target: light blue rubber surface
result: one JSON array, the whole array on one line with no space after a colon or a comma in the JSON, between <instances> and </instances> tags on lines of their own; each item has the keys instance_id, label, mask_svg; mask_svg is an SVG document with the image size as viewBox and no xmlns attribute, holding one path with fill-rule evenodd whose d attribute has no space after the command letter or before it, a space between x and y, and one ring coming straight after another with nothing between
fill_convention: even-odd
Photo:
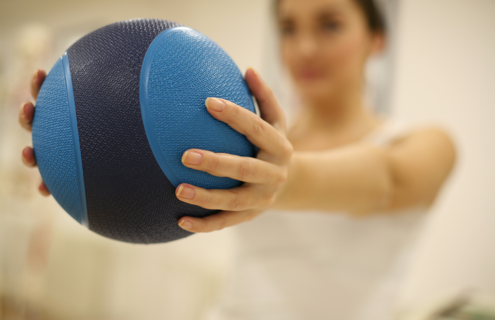
<instances>
[{"instance_id":1,"label":"light blue rubber surface","mask_svg":"<svg viewBox=\"0 0 495 320\"><path fill-rule=\"evenodd\" d=\"M256 148L241 134L232 129L228 125L213 118L206 110L205 101L207 97L218 97L232 101L254 113L255 109L251 94L239 69L228 55L214 42L200 33L187 27L177 27L166 30L156 37L146 53L141 70L140 95L141 110L146 133L155 158L171 183L175 186L186 183L209 189L226 189L240 186L240 182L229 178L213 176L207 173L185 167L181 162L181 157L186 150L194 148L249 157L255 156Z\"/></svg>"},{"instance_id":2,"label":"light blue rubber surface","mask_svg":"<svg viewBox=\"0 0 495 320\"><path fill-rule=\"evenodd\" d=\"M44 81L37 100L33 122L32 138L36 160L43 180L49 190L60 205L78 222L87 225L87 214L84 185L77 130L77 122L75 116L75 109L71 86L70 72L68 68L68 59L65 53L56 63Z\"/></svg>"}]
</instances>

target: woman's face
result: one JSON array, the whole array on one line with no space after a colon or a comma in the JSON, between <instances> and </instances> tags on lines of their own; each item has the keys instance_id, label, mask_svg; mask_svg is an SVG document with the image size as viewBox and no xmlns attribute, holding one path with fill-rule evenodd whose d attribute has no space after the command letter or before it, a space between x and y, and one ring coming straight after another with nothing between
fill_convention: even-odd
<instances>
[{"instance_id":1,"label":"woman's face","mask_svg":"<svg viewBox=\"0 0 495 320\"><path fill-rule=\"evenodd\" d=\"M326 100L340 94L352 92L356 89L360 90L363 82L364 68L368 57L374 52L380 50L382 37L372 34L369 29L364 13L354 0L281 0L278 10L278 21L281 38L281 51L283 60L304 98L311 100Z\"/></svg>"}]
</instances>

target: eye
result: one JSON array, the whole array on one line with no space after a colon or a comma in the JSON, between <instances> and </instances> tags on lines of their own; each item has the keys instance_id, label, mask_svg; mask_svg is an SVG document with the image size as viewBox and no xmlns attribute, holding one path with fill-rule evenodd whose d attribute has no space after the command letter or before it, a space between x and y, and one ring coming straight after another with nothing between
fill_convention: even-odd
<instances>
[{"instance_id":1,"label":"eye","mask_svg":"<svg viewBox=\"0 0 495 320\"><path fill-rule=\"evenodd\" d=\"M280 35L284 37L286 36L290 36L296 33L296 24L293 18L291 17L281 17L281 18L278 22L278 28Z\"/></svg>"},{"instance_id":2,"label":"eye","mask_svg":"<svg viewBox=\"0 0 495 320\"><path fill-rule=\"evenodd\" d=\"M322 31L327 32L335 32L340 30L341 26L339 22L335 21L326 21L322 23L321 26Z\"/></svg>"},{"instance_id":3,"label":"eye","mask_svg":"<svg viewBox=\"0 0 495 320\"><path fill-rule=\"evenodd\" d=\"M281 25L279 29L282 36L289 36L295 34L296 30L295 26L292 24L283 24L285 25Z\"/></svg>"}]
</instances>

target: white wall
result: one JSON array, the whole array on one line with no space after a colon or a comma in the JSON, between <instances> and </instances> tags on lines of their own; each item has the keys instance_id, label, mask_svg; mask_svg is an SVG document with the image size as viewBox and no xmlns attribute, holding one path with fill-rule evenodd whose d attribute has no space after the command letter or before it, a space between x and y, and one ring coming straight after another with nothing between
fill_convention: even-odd
<instances>
[{"instance_id":1,"label":"white wall","mask_svg":"<svg viewBox=\"0 0 495 320\"><path fill-rule=\"evenodd\" d=\"M1 0L0 5L0 41L7 45L7 41L15 40L20 28L28 24L37 23L50 27L60 37L80 33L81 36L97 27L116 21L134 18L157 18L175 21L196 29L210 37L226 50L243 70L249 66L259 67L262 59L262 48L263 34L266 27L269 0L230 1L226 0L146 0L139 1L127 0L107 0L103 1L95 0L74 1L52 0L37 1L33 0Z\"/></svg>"},{"instance_id":2,"label":"white wall","mask_svg":"<svg viewBox=\"0 0 495 320\"><path fill-rule=\"evenodd\" d=\"M407 121L426 122L430 121L442 124L451 131L456 141L459 155L455 172L432 212L433 215L419 247L414 265L404 293L403 301L416 304L467 288L475 288L495 295L495 0L403 0L400 9L397 65L395 78L394 115Z\"/></svg>"}]
</instances>

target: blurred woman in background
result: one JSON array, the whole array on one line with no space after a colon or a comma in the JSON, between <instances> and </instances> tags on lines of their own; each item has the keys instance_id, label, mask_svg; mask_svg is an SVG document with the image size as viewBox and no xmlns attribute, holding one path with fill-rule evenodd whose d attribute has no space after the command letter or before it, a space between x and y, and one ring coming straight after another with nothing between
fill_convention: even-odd
<instances>
[{"instance_id":1,"label":"blurred woman in background","mask_svg":"<svg viewBox=\"0 0 495 320\"><path fill-rule=\"evenodd\" d=\"M284 115L271 90L254 70L247 69L246 80L260 107L262 119L228 101L214 98L207 99L206 106L211 115L247 136L259 149L257 159L246 158L194 149L186 151L181 159L185 166L219 176L225 176L246 182L241 187L229 190L208 190L182 183L175 191L181 201L223 212L204 218L183 217L178 221L181 227L192 232L208 232L235 225L238 238L233 278L224 298L208 319L391 319L397 311L396 300L408 257L409 248L425 215L452 169L455 159L455 152L452 141L444 131L436 127L411 128L374 114L364 100L364 71L368 58L383 51L386 37L386 24L372 0L277 0L276 13L280 37L281 56L302 99L303 107L293 126L286 132ZM24 128L30 129L34 110L33 103L26 103L20 108L19 119ZM32 90L35 99L45 76L44 71L37 71L33 77ZM36 164L32 148L23 149L23 160L29 167ZM39 189L45 195L50 194L42 182Z\"/></svg>"}]
</instances>

